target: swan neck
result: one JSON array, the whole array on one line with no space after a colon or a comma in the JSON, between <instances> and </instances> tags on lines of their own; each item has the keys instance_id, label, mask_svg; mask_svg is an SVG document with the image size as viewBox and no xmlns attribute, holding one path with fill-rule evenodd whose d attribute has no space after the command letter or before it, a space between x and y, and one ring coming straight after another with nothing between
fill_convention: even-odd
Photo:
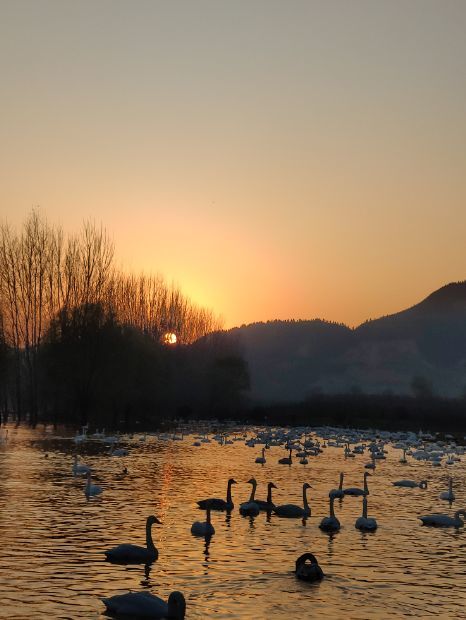
<instances>
[{"instance_id":1,"label":"swan neck","mask_svg":"<svg viewBox=\"0 0 466 620\"><path fill-rule=\"evenodd\" d=\"M303 487L303 504L305 509L308 509L309 507L309 506L307 498L307 487Z\"/></svg>"},{"instance_id":2,"label":"swan neck","mask_svg":"<svg viewBox=\"0 0 466 620\"><path fill-rule=\"evenodd\" d=\"M146 527L146 546L149 550L154 548L154 544L152 538L152 524L148 521L147 520Z\"/></svg>"},{"instance_id":3,"label":"swan neck","mask_svg":"<svg viewBox=\"0 0 466 620\"><path fill-rule=\"evenodd\" d=\"M209 524L211 523L211 511L210 507L208 507L206 513L206 523Z\"/></svg>"},{"instance_id":4,"label":"swan neck","mask_svg":"<svg viewBox=\"0 0 466 620\"><path fill-rule=\"evenodd\" d=\"M367 519L367 501L364 497L363 504L363 512L362 514L363 518Z\"/></svg>"},{"instance_id":5,"label":"swan neck","mask_svg":"<svg viewBox=\"0 0 466 620\"><path fill-rule=\"evenodd\" d=\"M364 479L364 493L367 495L369 493L367 481L367 477L365 474Z\"/></svg>"},{"instance_id":6,"label":"swan neck","mask_svg":"<svg viewBox=\"0 0 466 620\"><path fill-rule=\"evenodd\" d=\"M255 497L255 493L257 484L255 481L253 484L252 482L252 488L250 496L249 502L253 502Z\"/></svg>"},{"instance_id":7,"label":"swan neck","mask_svg":"<svg viewBox=\"0 0 466 620\"><path fill-rule=\"evenodd\" d=\"M272 502L272 489L271 485L268 485L267 502L269 504L273 503Z\"/></svg>"},{"instance_id":8,"label":"swan neck","mask_svg":"<svg viewBox=\"0 0 466 620\"><path fill-rule=\"evenodd\" d=\"M231 481L228 481L227 488L227 494L226 499L227 503L231 503L232 497L232 493L231 488L232 484Z\"/></svg>"},{"instance_id":9,"label":"swan neck","mask_svg":"<svg viewBox=\"0 0 466 620\"><path fill-rule=\"evenodd\" d=\"M342 473L341 472L340 477L339 490L341 491L343 488L343 484L344 474Z\"/></svg>"},{"instance_id":10,"label":"swan neck","mask_svg":"<svg viewBox=\"0 0 466 620\"><path fill-rule=\"evenodd\" d=\"M330 499L330 516L331 518L335 518L334 507L334 498L333 495Z\"/></svg>"}]
</instances>

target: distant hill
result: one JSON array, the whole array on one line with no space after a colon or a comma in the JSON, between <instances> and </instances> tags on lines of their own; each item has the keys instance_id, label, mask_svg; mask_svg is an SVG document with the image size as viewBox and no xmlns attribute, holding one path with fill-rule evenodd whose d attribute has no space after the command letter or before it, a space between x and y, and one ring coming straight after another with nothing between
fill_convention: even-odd
<instances>
[{"instance_id":1,"label":"distant hill","mask_svg":"<svg viewBox=\"0 0 466 620\"><path fill-rule=\"evenodd\" d=\"M316 392L335 393L356 392L405 394L425 391L447 396L457 396L466 391L466 281L446 285L433 293L418 304L401 312L364 323L355 329L321 320L297 321L275 321L245 325L226 332L227 337L236 341L248 362L251 376L251 394L256 401L273 402L301 400Z\"/></svg>"}]
</instances>

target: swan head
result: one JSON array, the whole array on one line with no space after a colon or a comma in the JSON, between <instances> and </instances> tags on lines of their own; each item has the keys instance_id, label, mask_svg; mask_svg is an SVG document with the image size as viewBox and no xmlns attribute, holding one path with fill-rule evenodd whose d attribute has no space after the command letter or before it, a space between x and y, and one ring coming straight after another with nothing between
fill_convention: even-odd
<instances>
[{"instance_id":1,"label":"swan head","mask_svg":"<svg viewBox=\"0 0 466 620\"><path fill-rule=\"evenodd\" d=\"M167 604L168 604L168 616L171 618L176 618L177 620L181 620L185 617L186 609L186 602L184 597L182 593L178 591L173 591L169 596Z\"/></svg>"},{"instance_id":2,"label":"swan head","mask_svg":"<svg viewBox=\"0 0 466 620\"><path fill-rule=\"evenodd\" d=\"M234 484L238 484L237 483L233 478L231 478L228 480L228 484L230 485Z\"/></svg>"},{"instance_id":3,"label":"swan head","mask_svg":"<svg viewBox=\"0 0 466 620\"><path fill-rule=\"evenodd\" d=\"M423 489L427 489L427 480L421 480L419 484L419 488Z\"/></svg>"},{"instance_id":4,"label":"swan head","mask_svg":"<svg viewBox=\"0 0 466 620\"><path fill-rule=\"evenodd\" d=\"M312 488L312 486L306 482L306 483L303 484L303 490L305 490L311 488Z\"/></svg>"},{"instance_id":5,"label":"swan head","mask_svg":"<svg viewBox=\"0 0 466 620\"><path fill-rule=\"evenodd\" d=\"M257 487L257 481L253 478L252 478L246 482L249 484L252 484L253 486L256 485Z\"/></svg>"},{"instance_id":6,"label":"swan head","mask_svg":"<svg viewBox=\"0 0 466 620\"><path fill-rule=\"evenodd\" d=\"M368 472L365 472L364 475L365 479L366 477L370 477L373 475Z\"/></svg>"},{"instance_id":7,"label":"swan head","mask_svg":"<svg viewBox=\"0 0 466 620\"><path fill-rule=\"evenodd\" d=\"M457 519L461 516L465 519L466 519L466 509L461 509L455 512L454 518Z\"/></svg>"},{"instance_id":8,"label":"swan head","mask_svg":"<svg viewBox=\"0 0 466 620\"><path fill-rule=\"evenodd\" d=\"M296 566L303 564L307 561L309 560L312 564L317 564L318 566L318 562L316 558L313 554L309 553L306 553L302 555L296 560Z\"/></svg>"},{"instance_id":9,"label":"swan head","mask_svg":"<svg viewBox=\"0 0 466 620\"><path fill-rule=\"evenodd\" d=\"M147 519L147 526L151 526L153 524L157 524L162 525L161 521L155 516L154 515L150 515Z\"/></svg>"},{"instance_id":10,"label":"swan head","mask_svg":"<svg viewBox=\"0 0 466 620\"><path fill-rule=\"evenodd\" d=\"M277 489L278 488L273 482L269 482L268 484L268 488L273 488Z\"/></svg>"}]
</instances>

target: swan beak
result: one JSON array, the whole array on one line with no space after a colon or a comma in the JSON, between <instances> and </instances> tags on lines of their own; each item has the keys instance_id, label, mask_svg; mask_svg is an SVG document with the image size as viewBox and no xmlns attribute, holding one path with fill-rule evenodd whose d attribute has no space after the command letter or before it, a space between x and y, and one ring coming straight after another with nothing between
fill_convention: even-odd
<instances>
[{"instance_id":1,"label":"swan beak","mask_svg":"<svg viewBox=\"0 0 466 620\"><path fill-rule=\"evenodd\" d=\"M236 480L232 479L231 482L231 484L237 484Z\"/></svg>"}]
</instances>

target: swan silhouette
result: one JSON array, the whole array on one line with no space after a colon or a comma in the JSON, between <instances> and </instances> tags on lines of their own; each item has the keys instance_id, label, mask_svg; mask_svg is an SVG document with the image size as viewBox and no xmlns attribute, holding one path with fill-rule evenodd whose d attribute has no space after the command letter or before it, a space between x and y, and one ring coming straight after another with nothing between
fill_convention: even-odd
<instances>
[{"instance_id":1,"label":"swan silhouette","mask_svg":"<svg viewBox=\"0 0 466 620\"><path fill-rule=\"evenodd\" d=\"M329 497L342 498L343 498L345 493L343 489L343 487L344 473L342 472L340 473L340 477L339 488L330 490L329 495Z\"/></svg>"},{"instance_id":2,"label":"swan silhouette","mask_svg":"<svg viewBox=\"0 0 466 620\"><path fill-rule=\"evenodd\" d=\"M227 495L225 500L218 498L213 498L197 501L198 507L205 510L209 504L211 510L222 511L227 510L231 510L234 508L234 504L232 500L231 486L238 483L232 478L229 478L227 486Z\"/></svg>"},{"instance_id":3,"label":"swan silhouette","mask_svg":"<svg viewBox=\"0 0 466 620\"><path fill-rule=\"evenodd\" d=\"M292 449L289 449L289 457L286 457L279 459L278 463L280 464L291 465L292 463Z\"/></svg>"},{"instance_id":4,"label":"swan silhouette","mask_svg":"<svg viewBox=\"0 0 466 620\"><path fill-rule=\"evenodd\" d=\"M87 474L87 481L84 490L86 496L88 497L97 495L102 493L103 489L99 486L91 483L91 474L90 470Z\"/></svg>"},{"instance_id":5,"label":"swan silhouette","mask_svg":"<svg viewBox=\"0 0 466 620\"><path fill-rule=\"evenodd\" d=\"M369 477L372 475L368 472L364 472L364 487L363 489L355 487L351 487L346 489L344 489L344 494L347 495L354 496L369 495L369 492L367 482L367 477Z\"/></svg>"},{"instance_id":6,"label":"swan silhouette","mask_svg":"<svg viewBox=\"0 0 466 620\"><path fill-rule=\"evenodd\" d=\"M308 502L307 497L307 489L312 488L308 483L303 483L303 508L297 505L291 504L276 506L272 511L279 516L283 517L292 518L307 517L311 516L311 509Z\"/></svg>"},{"instance_id":7,"label":"swan silhouette","mask_svg":"<svg viewBox=\"0 0 466 620\"><path fill-rule=\"evenodd\" d=\"M253 477L247 482L252 485L252 488L249 500L247 502L243 502L240 506L239 511L243 516L256 516L260 513L260 508L258 504L254 500L255 496L255 492L257 487L257 482Z\"/></svg>"},{"instance_id":8,"label":"swan silhouette","mask_svg":"<svg viewBox=\"0 0 466 620\"><path fill-rule=\"evenodd\" d=\"M275 505L272 501L272 489L277 487L273 482L269 482L267 486L268 486L267 498L266 501L254 499L254 503L258 505L260 510L268 511L272 511L275 507Z\"/></svg>"},{"instance_id":9,"label":"swan silhouette","mask_svg":"<svg viewBox=\"0 0 466 620\"><path fill-rule=\"evenodd\" d=\"M438 527L453 527L458 528L464 526L464 520L460 518L460 514L464 518L466 518L466 510L457 510L453 517L443 514L433 514L419 517L423 525Z\"/></svg>"},{"instance_id":10,"label":"swan silhouette","mask_svg":"<svg viewBox=\"0 0 466 620\"><path fill-rule=\"evenodd\" d=\"M205 537L211 536L216 533L214 527L211 522L211 508L209 504L206 509L206 522L200 522L198 521L193 523L191 527L191 533L196 536Z\"/></svg>"},{"instance_id":11,"label":"swan silhouette","mask_svg":"<svg viewBox=\"0 0 466 620\"><path fill-rule=\"evenodd\" d=\"M132 544L121 544L105 552L106 558L110 562L115 563L128 564L132 563L137 564L148 564L158 559L158 551L153 542L151 534L151 528L154 523L162 525L157 517L152 515L147 518L146 525L146 547L139 546Z\"/></svg>"},{"instance_id":12,"label":"swan silhouette","mask_svg":"<svg viewBox=\"0 0 466 620\"><path fill-rule=\"evenodd\" d=\"M321 580L325 576L314 555L310 553L305 553L296 560L295 573L297 578L306 581L316 581Z\"/></svg>"},{"instance_id":13,"label":"swan silhouette","mask_svg":"<svg viewBox=\"0 0 466 620\"><path fill-rule=\"evenodd\" d=\"M91 472L91 468L85 464L83 463L79 463L78 461L78 457L75 453L72 469L73 476L86 475L90 472Z\"/></svg>"},{"instance_id":14,"label":"swan silhouette","mask_svg":"<svg viewBox=\"0 0 466 620\"><path fill-rule=\"evenodd\" d=\"M102 599L107 611L118 616L128 616L136 618L149 618L155 620L167 618L170 619L181 620L185 617L186 609L186 603L183 594L179 592L173 592L169 595L168 602L148 592L144 591L142 592L134 592Z\"/></svg>"},{"instance_id":15,"label":"swan silhouette","mask_svg":"<svg viewBox=\"0 0 466 620\"><path fill-rule=\"evenodd\" d=\"M448 491L446 491L442 492L439 496L440 499L449 501L451 502L455 500L455 495L453 491L453 480L450 476L449 481L449 486Z\"/></svg>"},{"instance_id":16,"label":"swan silhouette","mask_svg":"<svg viewBox=\"0 0 466 620\"><path fill-rule=\"evenodd\" d=\"M356 528L362 531L375 531L378 526L376 520L372 518L367 517L367 498L366 494L363 498L363 509L362 516L357 519L355 523Z\"/></svg>"},{"instance_id":17,"label":"swan silhouette","mask_svg":"<svg viewBox=\"0 0 466 620\"><path fill-rule=\"evenodd\" d=\"M335 497L330 495L330 517L324 517L319 525L319 528L325 531L330 532L338 531L341 526L339 520L335 517L334 510L334 503Z\"/></svg>"},{"instance_id":18,"label":"swan silhouette","mask_svg":"<svg viewBox=\"0 0 466 620\"><path fill-rule=\"evenodd\" d=\"M418 483L416 481L412 480L398 480L400 481L393 482L393 485L398 487L413 488L419 488L424 490L427 489L427 480L423 480Z\"/></svg>"},{"instance_id":19,"label":"swan silhouette","mask_svg":"<svg viewBox=\"0 0 466 620\"><path fill-rule=\"evenodd\" d=\"M255 459L255 463L264 464L266 463L265 452L265 448L262 448L262 456Z\"/></svg>"}]
</instances>

